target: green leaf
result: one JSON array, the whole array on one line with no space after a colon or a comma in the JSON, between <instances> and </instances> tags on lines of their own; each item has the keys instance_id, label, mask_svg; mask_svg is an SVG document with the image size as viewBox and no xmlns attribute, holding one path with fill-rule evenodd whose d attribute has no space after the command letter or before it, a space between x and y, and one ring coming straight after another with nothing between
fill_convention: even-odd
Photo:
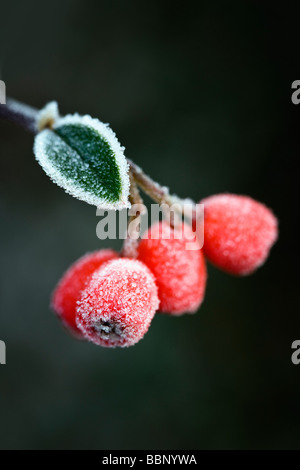
<instances>
[{"instance_id":1,"label":"green leaf","mask_svg":"<svg viewBox=\"0 0 300 470\"><path fill-rule=\"evenodd\" d=\"M128 167L122 148L112 130L105 124L88 116L80 116L76 114L59 119L52 130L46 129L40 132L35 138L34 151L36 158L50 178L74 197L107 210L112 209L119 210L129 206L128 197L130 184L129 180Z\"/></svg>"}]
</instances>

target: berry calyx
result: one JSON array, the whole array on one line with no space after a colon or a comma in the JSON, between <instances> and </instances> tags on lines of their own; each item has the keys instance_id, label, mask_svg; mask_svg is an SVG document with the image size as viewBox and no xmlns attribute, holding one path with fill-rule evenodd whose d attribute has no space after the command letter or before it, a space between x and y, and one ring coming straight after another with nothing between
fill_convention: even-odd
<instances>
[{"instance_id":1,"label":"berry calyx","mask_svg":"<svg viewBox=\"0 0 300 470\"><path fill-rule=\"evenodd\" d=\"M130 346L136 343L144 336L159 305L156 283L153 275L145 265L137 260L122 258L107 263L95 272L84 290L78 303L76 318L77 326L86 338L96 344L106 347L123 347Z\"/></svg>"},{"instance_id":2,"label":"berry calyx","mask_svg":"<svg viewBox=\"0 0 300 470\"><path fill-rule=\"evenodd\" d=\"M160 301L160 312L176 315L196 312L200 306L204 298L206 283L206 267L203 253L198 244L198 249L190 250L187 249L187 243L194 239L195 242L195 235L189 225L183 224L175 228L171 228L165 221L151 226L147 233L142 239L139 245L138 252L138 258L145 263L154 274L158 288L158 293Z\"/></svg>"},{"instance_id":3,"label":"berry calyx","mask_svg":"<svg viewBox=\"0 0 300 470\"><path fill-rule=\"evenodd\" d=\"M52 296L51 306L54 311L68 329L77 336L82 336L82 332L77 327L75 318L77 302L83 289L93 272L105 263L117 257L117 253L110 249L101 250L86 254L70 266L59 282Z\"/></svg>"},{"instance_id":4,"label":"berry calyx","mask_svg":"<svg viewBox=\"0 0 300 470\"><path fill-rule=\"evenodd\" d=\"M201 201L204 206L204 252L209 261L219 268L231 274L238 275L246 275L251 273L264 263L268 256L270 249L277 239L278 235L278 223L276 218L271 211L266 206L250 197L230 194L219 194L207 198Z\"/></svg>"}]
</instances>

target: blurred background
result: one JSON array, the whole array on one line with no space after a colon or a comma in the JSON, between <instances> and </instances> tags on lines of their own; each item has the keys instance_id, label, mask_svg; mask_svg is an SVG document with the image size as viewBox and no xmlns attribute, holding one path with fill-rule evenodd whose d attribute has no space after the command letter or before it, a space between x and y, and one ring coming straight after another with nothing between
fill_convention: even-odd
<instances>
[{"instance_id":1,"label":"blurred background","mask_svg":"<svg viewBox=\"0 0 300 470\"><path fill-rule=\"evenodd\" d=\"M53 0L46 6L39 1L1 3L0 60L0 78L6 82L8 95L39 108L52 99L57 100L62 114L71 112L88 113L110 123L126 150L126 154L159 181L181 196L199 200L205 196L224 191L248 194L272 207L280 221L280 237L266 265L252 276L240 279L229 276L209 266L209 278L205 302L197 314L179 318L157 315L144 339L134 347L123 350L108 350L74 340L64 330L49 308L50 294L65 269L85 252L102 247L121 248L121 242L99 241L96 236L96 209L67 195L49 180L32 155L33 136L11 123L0 120L0 192L1 256L0 337L7 345L7 366L0 366L0 449L252 449L299 448L300 367L291 363L291 343L300 337L298 297L298 233L297 228L299 179L297 168L300 108L291 103L291 83L299 78L297 43L297 16L287 5L269 8L253 1L179 3L158 1L138 2Z\"/></svg>"}]
</instances>

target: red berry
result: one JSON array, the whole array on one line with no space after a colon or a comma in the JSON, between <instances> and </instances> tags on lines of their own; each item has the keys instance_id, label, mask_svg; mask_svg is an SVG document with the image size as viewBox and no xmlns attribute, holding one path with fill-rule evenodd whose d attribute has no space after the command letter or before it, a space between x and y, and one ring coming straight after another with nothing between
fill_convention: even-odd
<instances>
[{"instance_id":1,"label":"red berry","mask_svg":"<svg viewBox=\"0 0 300 470\"><path fill-rule=\"evenodd\" d=\"M87 339L99 345L106 347L123 347L130 346L138 342L147 331L159 304L154 276L144 264L136 260L122 258L108 262L95 272L83 292L77 307L77 325Z\"/></svg>"},{"instance_id":2,"label":"red berry","mask_svg":"<svg viewBox=\"0 0 300 470\"><path fill-rule=\"evenodd\" d=\"M200 247L196 250L187 250L187 243L191 241L192 236L195 242L195 236L190 226L186 224L173 229L165 222L154 224L143 237L139 245L139 253L138 258L146 264L155 276L158 288L158 293L160 301L160 311L166 313L177 315L185 313L194 313L200 306L204 298L206 282L206 269L204 257Z\"/></svg>"},{"instance_id":3,"label":"red berry","mask_svg":"<svg viewBox=\"0 0 300 470\"><path fill-rule=\"evenodd\" d=\"M249 274L264 263L272 246L276 241L278 234L278 226L277 219L267 207L249 197L229 194L221 194L209 197L200 202L204 204L204 252L207 258L216 266L231 274L240 275L244 275Z\"/></svg>"},{"instance_id":4,"label":"red berry","mask_svg":"<svg viewBox=\"0 0 300 470\"><path fill-rule=\"evenodd\" d=\"M119 256L112 250L108 249L104 249L96 252L89 253L79 259L68 269L59 282L53 294L51 304L53 309L67 327L74 333L82 337L81 331L77 329L75 317L77 302L81 293L92 273L104 263Z\"/></svg>"}]
</instances>

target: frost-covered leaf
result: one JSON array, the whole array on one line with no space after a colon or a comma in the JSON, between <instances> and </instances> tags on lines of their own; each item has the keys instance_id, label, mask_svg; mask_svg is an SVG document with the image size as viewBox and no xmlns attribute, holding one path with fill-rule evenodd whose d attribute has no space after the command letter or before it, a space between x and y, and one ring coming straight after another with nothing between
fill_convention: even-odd
<instances>
[{"instance_id":1,"label":"frost-covered leaf","mask_svg":"<svg viewBox=\"0 0 300 470\"><path fill-rule=\"evenodd\" d=\"M129 180L128 167L123 151L113 131L105 124L88 116L82 116L75 114L57 120L53 128L43 130L35 137L34 151L36 158L50 178L74 197L107 210L112 209L119 210L129 206L128 197L130 184Z\"/></svg>"}]
</instances>

